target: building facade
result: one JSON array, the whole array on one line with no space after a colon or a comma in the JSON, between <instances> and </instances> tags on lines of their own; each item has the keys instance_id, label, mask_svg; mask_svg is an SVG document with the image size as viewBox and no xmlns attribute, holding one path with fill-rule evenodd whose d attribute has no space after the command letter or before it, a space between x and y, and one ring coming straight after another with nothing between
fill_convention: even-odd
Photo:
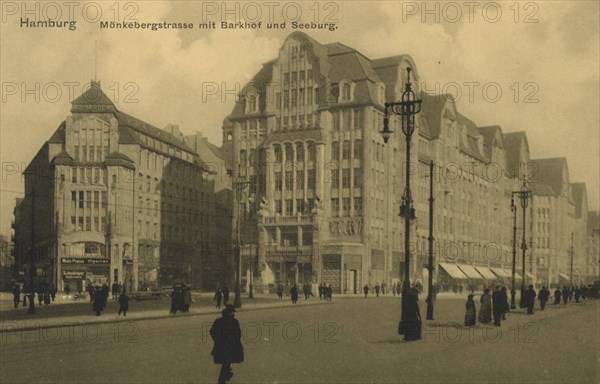
<instances>
[{"instance_id":1,"label":"building facade","mask_svg":"<svg viewBox=\"0 0 600 384\"><path fill-rule=\"evenodd\" d=\"M553 256L539 249L538 239L547 238L538 229L547 218L538 214L543 209L553 209L552 217L560 217L561 224L552 227L562 235L585 228L586 196L580 193L576 203L568 196L550 201L543 196L547 179L533 180L538 162L532 160L526 136L524 132L504 133L499 126L480 127L458 111L451 95L428 95L419 89L420 79L416 64L408 54L373 60L341 43L321 44L303 33L295 32L286 38L277 57L267 63L243 89L239 100L223 127L223 136L231 139L234 180L240 174L250 185L234 202L233 216L242 231L243 276L251 276L255 286L265 289L276 284L331 284L335 292L358 293L365 284L398 283L404 275L404 222L398 216L406 179L406 149L399 118L391 117L390 128L395 132L386 145L381 138L384 102L400 100L406 81L406 68L413 68L413 90L423 101L421 113L417 116L411 154L412 197L417 219L411 232L410 280L425 282L427 278L429 213L429 163L434 162L433 193L435 198L433 221L434 234L435 280L445 289L467 286L475 288L497 281L507 282L511 277L514 247L517 285L522 281L556 283L564 265L564 243L552 244ZM521 203L515 200L516 210L511 210L512 192L521 190L524 180L535 196L527 200L525 228ZM522 268L522 234L525 229L526 269ZM579 238L574 234L576 248L585 245L584 230ZM568 176L565 193L570 194Z\"/></svg>"},{"instance_id":2,"label":"building facade","mask_svg":"<svg viewBox=\"0 0 600 384\"><path fill-rule=\"evenodd\" d=\"M189 148L170 126L162 130L118 110L101 89L99 83L93 82L88 90L72 102L71 114L62 122L54 134L42 147L25 171L25 196L15 209L15 236L18 265L30 266L33 256L39 284L52 284L62 291L68 284L72 290L83 289L88 281L94 284L120 282L135 291L184 281L200 288L202 283L213 210L214 188L211 172L205 167L193 149Z\"/></svg>"}]
</instances>

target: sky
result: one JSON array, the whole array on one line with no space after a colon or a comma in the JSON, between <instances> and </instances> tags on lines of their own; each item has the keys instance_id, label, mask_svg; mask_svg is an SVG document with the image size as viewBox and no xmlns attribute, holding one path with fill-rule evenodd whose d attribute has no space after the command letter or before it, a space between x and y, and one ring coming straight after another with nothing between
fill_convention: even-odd
<instances>
[{"instance_id":1,"label":"sky","mask_svg":"<svg viewBox=\"0 0 600 384\"><path fill-rule=\"evenodd\" d=\"M590 210L600 208L600 130L599 3L594 1L460 2L383 1L269 2L102 2L2 2L2 19L0 25L0 74L2 89L0 121L0 158L2 165L2 182L0 186L0 234L9 235L15 198L23 195L22 171L70 112L70 103L95 78L119 109L158 127L176 123L185 135L201 131L213 144L220 145L222 120L233 110L235 89L241 89L266 62L277 57L279 48L290 33L301 30L322 43L342 42L372 59L408 53L416 63L421 89L431 93L451 93L457 100L457 109L480 126L499 125L504 132L526 131L532 158L567 157L571 182L586 182ZM110 28L110 23L124 20L141 23L192 23L193 29L160 29ZM47 20L75 21L75 26L35 27L23 23ZM262 23L254 28L222 28L221 21ZM268 22L276 23L281 29L266 28ZM294 20L309 29L294 28Z\"/></svg>"}]
</instances>

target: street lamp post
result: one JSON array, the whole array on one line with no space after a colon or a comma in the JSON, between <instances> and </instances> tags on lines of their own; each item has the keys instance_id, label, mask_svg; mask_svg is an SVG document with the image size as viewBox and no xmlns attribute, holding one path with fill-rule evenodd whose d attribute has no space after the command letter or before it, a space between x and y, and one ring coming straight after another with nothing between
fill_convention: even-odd
<instances>
[{"instance_id":1,"label":"street lamp post","mask_svg":"<svg viewBox=\"0 0 600 384\"><path fill-rule=\"evenodd\" d=\"M520 307L523 308L525 304L524 301L526 271L525 260L527 247L526 238L526 211L529 199L532 195L532 191L528 190L526 185L526 181L524 181L521 190L512 192L511 207L514 213L514 221L513 234L514 238L513 245L513 268L512 272L513 286L511 294L511 308L514 309L514 292L515 267L516 249L516 208L514 201L515 196L519 198L523 213L523 224L521 248L522 250L522 277L521 288Z\"/></svg>"},{"instance_id":2,"label":"street lamp post","mask_svg":"<svg viewBox=\"0 0 600 384\"><path fill-rule=\"evenodd\" d=\"M250 272L249 291L248 299L252 299L254 298L253 291L253 267L254 269L253 260L252 244L250 244L249 247L249 252Z\"/></svg>"},{"instance_id":3,"label":"street lamp post","mask_svg":"<svg viewBox=\"0 0 600 384\"><path fill-rule=\"evenodd\" d=\"M427 309L426 320L433 320L433 300L434 296L433 287L433 243L434 239L433 234L433 205L434 201L433 192L433 178L434 164L433 159L430 163L430 186L429 209L429 235L428 239L429 243L429 254L428 277L428 288Z\"/></svg>"},{"instance_id":4,"label":"street lamp post","mask_svg":"<svg viewBox=\"0 0 600 384\"><path fill-rule=\"evenodd\" d=\"M236 252L236 283L234 291L234 304L235 308L241 308L242 304L241 297L241 230L240 226L241 220L241 204L242 196L249 183L245 176L241 175L241 166L238 169L238 174L236 180L233 182L235 190L238 210L237 215L237 229Z\"/></svg>"},{"instance_id":5,"label":"street lamp post","mask_svg":"<svg viewBox=\"0 0 600 384\"><path fill-rule=\"evenodd\" d=\"M410 221L415 218L415 211L412 205L412 199L410 187L410 155L411 139L415 126L415 115L420 112L422 100L417 100L413 91L410 80L411 68L407 68L407 81L405 85L405 89L400 102L386 102L384 105L384 112L383 129L380 133L385 143L387 143L393 131L389 130L389 120L388 113L393 113L394 115L401 116L401 122L402 132L406 138L406 187L402 198L403 202L400 208L400 216L405 218L405 262L404 279L402 291L401 318L398 330L400 334L405 334L404 330L410 285L409 277L410 265Z\"/></svg>"},{"instance_id":6,"label":"street lamp post","mask_svg":"<svg viewBox=\"0 0 600 384\"><path fill-rule=\"evenodd\" d=\"M516 309L516 302L515 297L516 293L515 288L516 259L516 251L517 219L517 208L514 201L515 194L517 194L520 192L512 192L511 201L511 210L513 213L513 235L512 258L512 277L511 300L511 304L510 309Z\"/></svg>"}]
</instances>

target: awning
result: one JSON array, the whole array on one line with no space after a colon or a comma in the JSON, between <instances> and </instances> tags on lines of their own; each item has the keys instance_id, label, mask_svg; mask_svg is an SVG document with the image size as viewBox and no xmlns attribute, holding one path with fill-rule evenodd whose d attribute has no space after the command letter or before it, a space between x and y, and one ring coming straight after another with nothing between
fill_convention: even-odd
<instances>
[{"instance_id":1,"label":"awning","mask_svg":"<svg viewBox=\"0 0 600 384\"><path fill-rule=\"evenodd\" d=\"M520 280L522 279L519 273L517 272L515 272L515 280Z\"/></svg>"},{"instance_id":2,"label":"awning","mask_svg":"<svg viewBox=\"0 0 600 384\"><path fill-rule=\"evenodd\" d=\"M497 278L496 275L494 275L490 269L486 267L476 266L475 265L475 269L487 280L494 280Z\"/></svg>"},{"instance_id":3,"label":"awning","mask_svg":"<svg viewBox=\"0 0 600 384\"><path fill-rule=\"evenodd\" d=\"M570 277L567 275L563 273L559 273L559 276L564 279L566 280L570 280Z\"/></svg>"},{"instance_id":4,"label":"awning","mask_svg":"<svg viewBox=\"0 0 600 384\"><path fill-rule=\"evenodd\" d=\"M455 264L443 263L439 263L440 267L441 267L454 279L468 279L468 278Z\"/></svg>"},{"instance_id":5,"label":"awning","mask_svg":"<svg viewBox=\"0 0 600 384\"><path fill-rule=\"evenodd\" d=\"M484 280L483 276L478 273L473 266L470 265L458 264L458 266L470 279L477 280Z\"/></svg>"},{"instance_id":6,"label":"awning","mask_svg":"<svg viewBox=\"0 0 600 384\"><path fill-rule=\"evenodd\" d=\"M526 273L526 274L529 279L536 280L535 275L534 277L531 273L527 272Z\"/></svg>"},{"instance_id":7,"label":"awning","mask_svg":"<svg viewBox=\"0 0 600 384\"><path fill-rule=\"evenodd\" d=\"M508 271L508 270L500 268L490 268L494 274L495 273L498 277L503 278L510 278L512 277L511 272Z\"/></svg>"}]
</instances>

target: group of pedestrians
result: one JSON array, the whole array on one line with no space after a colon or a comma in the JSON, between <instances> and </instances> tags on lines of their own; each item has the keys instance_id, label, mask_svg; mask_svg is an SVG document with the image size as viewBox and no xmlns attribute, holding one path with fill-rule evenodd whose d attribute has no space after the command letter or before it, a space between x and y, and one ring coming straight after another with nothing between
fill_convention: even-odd
<instances>
[{"instance_id":1,"label":"group of pedestrians","mask_svg":"<svg viewBox=\"0 0 600 384\"><path fill-rule=\"evenodd\" d=\"M39 306L51 304L55 299L56 295L56 291L54 287L49 285L40 285L35 293L30 291L31 292L26 292L24 287L22 287L19 283L15 283L12 289L14 309L18 307L21 300L21 294L23 298L23 306L27 306L27 299L34 300L37 294L38 304Z\"/></svg>"},{"instance_id":2,"label":"group of pedestrians","mask_svg":"<svg viewBox=\"0 0 600 384\"><path fill-rule=\"evenodd\" d=\"M182 284L174 284L173 289L170 295L171 299L171 305L170 314L176 314L179 310L183 313L189 313L190 306L193 301L191 293L191 288L184 283Z\"/></svg>"},{"instance_id":3,"label":"group of pedestrians","mask_svg":"<svg viewBox=\"0 0 600 384\"><path fill-rule=\"evenodd\" d=\"M561 287L557 287L554 293L554 305L560 304L562 297L563 304L566 304L574 299L576 303L579 303L581 299L585 300L592 297L593 288L586 286L578 287L580 286L564 286L561 291Z\"/></svg>"},{"instance_id":4,"label":"group of pedestrians","mask_svg":"<svg viewBox=\"0 0 600 384\"><path fill-rule=\"evenodd\" d=\"M501 327L501 321L506 319L506 314L511 310L508 301L508 296L506 287L498 285L490 296L490 288L485 288L483 293L480 298L480 309L477 315L477 312L473 293L469 294L465 305L466 309L465 318L464 322L465 326L475 326L477 321L483 324L488 324L493 322L496 327Z\"/></svg>"}]
</instances>

